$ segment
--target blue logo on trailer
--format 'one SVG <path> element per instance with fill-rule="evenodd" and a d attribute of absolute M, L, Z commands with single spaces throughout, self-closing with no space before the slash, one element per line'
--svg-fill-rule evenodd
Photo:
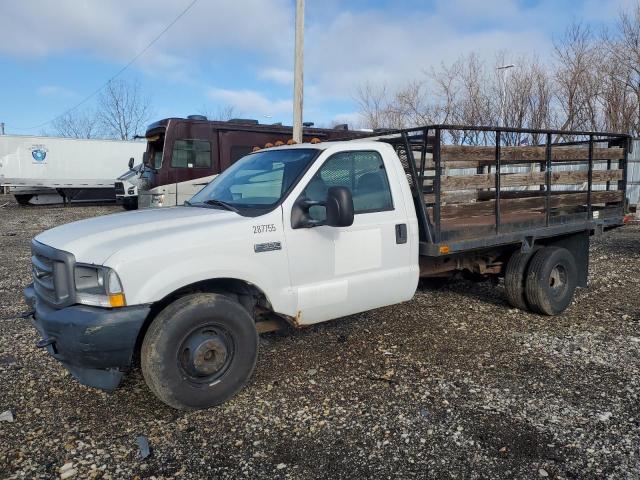
<path fill-rule="evenodd" d="M 45 150 L 41 149 L 34 149 L 32 152 L 32 158 L 38 162 L 41 162 L 45 160 L 47 152 Z"/>

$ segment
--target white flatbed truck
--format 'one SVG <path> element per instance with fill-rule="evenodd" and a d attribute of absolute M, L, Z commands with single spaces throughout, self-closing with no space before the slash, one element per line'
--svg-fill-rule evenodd
<path fill-rule="evenodd" d="M 205 408 L 226 401 L 242 387 L 253 372 L 258 354 L 258 333 L 287 325 L 296 328 L 410 300 L 421 277 L 443 277 L 463 270 L 482 277 L 503 277 L 511 305 L 554 316 L 569 306 L 576 286 L 586 286 L 589 236 L 623 224 L 626 162 L 629 137 L 616 134 L 437 125 L 388 133 L 371 139 L 288 146 L 258 151 L 237 161 L 183 206 L 127 212 L 80 221 L 43 232 L 32 241 L 33 283 L 24 290 L 29 314 L 42 337 L 37 346 L 46 349 L 82 383 L 107 390 L 115 388 L 138 354 L 146 383 L 162 402 L 179 409 Z M 486 145 L 445 144 L 461 131 L 480 133 Z M 539 139 L 530 146 L 512 146 L 514 133 Z M 587 168 L 565 172 L 557 166 L 574 161 Z M 525 173 L 502 173 L 504 164 L 522 165 Z M 587 184 L 586 190 L 567 190 L 564 186 L 572 183 Z M 537 186 L 536 190 L 512 189 L 520 185 Z"/>

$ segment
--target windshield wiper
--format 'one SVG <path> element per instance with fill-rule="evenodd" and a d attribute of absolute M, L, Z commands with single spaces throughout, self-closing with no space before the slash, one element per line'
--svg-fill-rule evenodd
<path fill-rule="evenodd" d="M 230 211 L 237 213 L 239 213 L 239 210 L 235 207 L 223 201 L 215 199 L 208 199 L 210 200 L 205 200 L 203 203 L 214 206 L 220 206 Z"/>
<path fill-rule="evenodd" d="M 184 205 L 189 206 L 193 206 L 193 205 L 189 200 L 185 200 L 184 203 Z"/>

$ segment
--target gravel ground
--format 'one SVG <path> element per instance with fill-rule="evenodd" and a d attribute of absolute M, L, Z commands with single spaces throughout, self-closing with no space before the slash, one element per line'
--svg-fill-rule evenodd
<path fill-rule="evenodd" d="M 132 372 L 116 392 L 108 394 L 77 384 L 56 361 L 34 347 L 37 335 L 28 320 L 20 319 L 22 287 L 30 281 L 29 240 L 38 232 L 69 221 L 118 211 L 118 207 L 20 208 L 7 197 L 0 197 L 0 231 L 0 413 L 11 409 L 15 422 L 0 422 L 0 477 L 7 478 L 312 478 L 515 478 L 640 478 L 640 224 L 612 231 L 592 244 L 590 287 L 577 293 L 574 303 L 562 316 L 550 318 L 510 309 L 504 300 L 501 287 L 455 280 L 439 291 L 420 290 L 411 302 L 361 314 L 293 333 L 262 335 L 257 369 L 248 387 L 224 406 L 186 414 L 162 405 L 147 389 L 139 371 Z M 137 441 L 139 435 L 148 438 L 152 454 L 142 459 Z"/>

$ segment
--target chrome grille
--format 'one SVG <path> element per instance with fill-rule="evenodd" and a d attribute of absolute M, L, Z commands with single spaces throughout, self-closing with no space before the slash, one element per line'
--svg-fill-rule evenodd
<path fill-rule="evenodd" d="M 51 259 L 37 254 L 32 256 L 32 269 L 34 285 L 36 286 L 36 292 L 50 300 L 55 301 L 57 297 L 56 296 L 54 278 L 54 263 Z"/>
<path fill-rule="evenodd" d="M 53 307 L 60 308 L 73 304 L 73 271 L 75 260 L 72 254 L 42 244 L 34 240 L 32 243 L 32 273 L 35 292 L 38 298 Z"/>

